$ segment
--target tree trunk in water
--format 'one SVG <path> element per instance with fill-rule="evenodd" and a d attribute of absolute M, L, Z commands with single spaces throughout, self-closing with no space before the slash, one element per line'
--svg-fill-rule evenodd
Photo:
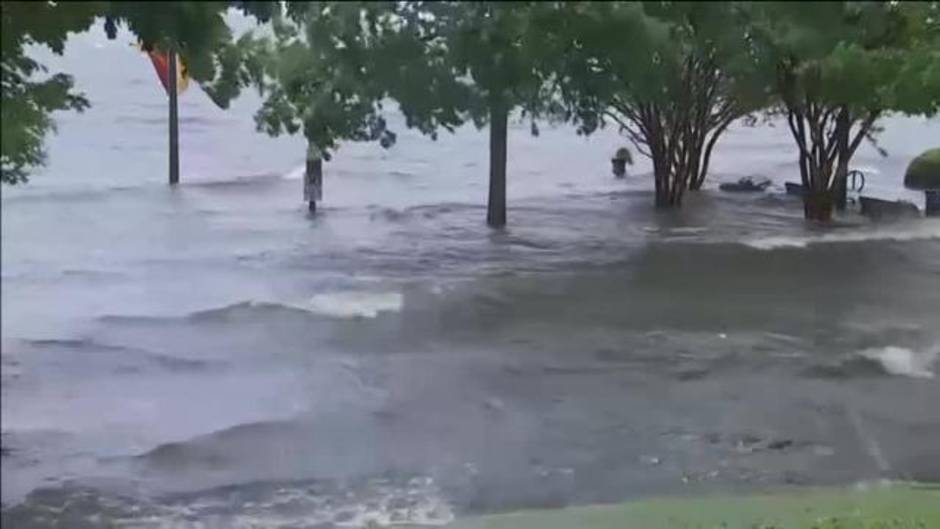
<path fill-rule="evenodd" d="M 840 162 L 836 169 L 834 177 L 834 205 L 836 210 L 843 211 L 847 208 L 847 176 L 848 172 L 847 167 Z"/>
<path fill-rule="evenodd" d="M 682 198 L 685 187 L 683 168 L 677 167 L 669 161 L 669 156 L 661 151 L 654 154 L 653 159 L 655 186 L 655 206 L 659 209 L 664 209 L 675 208 L 681 206 Z"/>
<path fill-rule="evenodd" d="M 834 206 L 833 193 L 826 191 L 822 191 L 810 188 L 806 188 L 803 195 L 804 207 L 804 217 L 808 220 L 827 222 L 831 220 L 833 207 Z"/>
<path fill-rule="evenodd" d="M 665 156 L 654 152 L 653 160 L 655 188 L 655 207 L 661 209 L 671 207 L 671 194 L 669 174 L 669 163 L 665 160 Z"/>
<path fill-rule="evenodd" d="M 671 207 L 671 202 L 669 194 L 665 189 L 656 189 L 655 205 L 657 209 L 666 209 Z"/>
<path fill-rule="evenodd" d="M 834 200 L 835 208 L 839 211 L 845 211 L 847 204 L 847 192 L 848 158 L 852 155 L 849 151 L 849 136 L 851 125 L 848 110 L 843 108 L 836 119 L 836 141 L 837 163 L 834 178 L 834 183 L 833 187 L 835 194 Z"/>
<path fill-rule="evenodd" d="M 507 220 L 506 207 L 506 173 L 507 151 L 507 130 L 508 112 L 504 104 L 495 103 L 490 106 L 490 161 L 489 190 L 487 214 L 487 224 L 492 227 L 501 227 L 505 225 Z"/>
<path fill-rule="evenodd" d="M 838 211 L 845 211 L 845 208 L 849 201 L 848 176 L 849 172 L 847 167 L 841 167 L 841 166 L 836 169 L 834 188 L 833 204 Z"/>
<path fill-rule="evenodd" d="M 678 183 L 673 180 L 671 175 L 667 172 L 662 177 L 656 177 L 655 206 L 662 209 L 677 207 L 681 206 L 682 194 L 678 189 Z"/>

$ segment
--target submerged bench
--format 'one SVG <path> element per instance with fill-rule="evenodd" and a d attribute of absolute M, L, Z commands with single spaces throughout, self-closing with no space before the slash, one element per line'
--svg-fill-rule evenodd
<path fill-rule="evenodd" d="M 905 201 L 892 201 L 863 196 L 859 198 L 861 209 L 860 214 L 874 218 L 900 217 L 911 216 L 920 216 L 920 210 L 912 203 Z"/>

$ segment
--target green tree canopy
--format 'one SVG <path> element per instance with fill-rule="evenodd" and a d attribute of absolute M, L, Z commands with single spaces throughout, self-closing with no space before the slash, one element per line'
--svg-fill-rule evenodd
<path fill-rule="evenodd" d="M 738 22 L 741 18 L 739 6 L 728 2 L 632 2 L 626 3 L 584 2 L 563 4 L 559 11 L 557 49 L 559 81 L 570 116 L 578 122 L 583 133 L 590 133 L 608 123 L 615 123 L 640 153 L 650 158 L 653 163 L 657 206 L 679 206 L 686 188 L 698 189 L 706 177 L 712 150 L 721 135 L 734 120 L 761 106 L 765 92 L 753 81 L 749 64 L 754 58 L 746 31 Z"/>
<path fill-rule="evenodd" d="M 874 141 L 877 119 L 890 112 L 932 115 L 940 108 L 940 22 L 937 2 L 819 2 L 795 4 L 784 2 L 756 2 L 746 5 L 750 19 L 748 27 L 761 60 L 755 63 L 757 77 L 763 80 L 776 97 L 770 112 L 785 116 L 797 146 L 799 167 L 804 189 L 804 209 L 807 219 L 829 220 L 833 206 L 844 205 L 846 181 L 850 160 L 864 138 Z"/>
<path fill-rule="evenodd" d="M 462 123 L 471 122 L 480 127 L 490 124 L 490 164 L 487 224 L 497 227 L 506 224 L 506 173 L 508 116 L 517 108 L 533 119 L 544 110 L 549 99 L 546 90 L 546 39 L 550 38 L 543 25 L 553 5 L 534 2 L 396 2 L 394 10 L 394 24 L 381 54 L 388 58 L 383 77 L 388 80 L 389 96 L 398 102 L 408 125 L 432 136 L 441 128 L 452 130 Z M 402 55 L 397 52 L 402 49 L 409 50 Z M 533 134 L 538 131 L 532 121 Z"/>
<path fill-rule="evenodd" d="M 550 99 L 546 85 L 550 33 L 543 26 L 557 5 L 536 3 L 391 2 L 288 2 L 282 12 L 273 13 L 273 36 L 248 35 L 226 45 L 216 56 L 221 67 L 213 81 L 203 86 L 218 104 L 225 105 L 246 86 L 255 85 L 265 98 L 256 118 L 258 129 L 272 135 L 301 133 L 328 157 L 342 140 L 378 140 L 387 146 L 396 140 L 383 118 L 383 104 L 394 100 L 405 117 L 405 124 L 435 139 L 441 129 L 452 131 L 468 121 L 480 128 L 490 123 L 490 188 L 487 218 L 489 225 L 500 226 L 506 223 L 507 118 L 515 108 L 532 118 L 532 131 L 537 134 L 534 117 L 542 113 Z"/>
<path fill-rule="evenodd" d="M 221 69 L 215 81 L 205 87 L 211 96 L 223 106 L 245 86 L 253 85 L 265 98 L 256 116 L 257 129 L 273 136 L 300 133 L 328 159 L 341 140 L 380 140 L 383 146 L 394 144 L 395 136 L 386 126 L 381 107 L 387 91 L 382 81 L 383 57 L 376 52 L 390 22 L 389 5 L 369 2 L 321 2 L 317 3 L 290 3 L 282 13 L 273 14 L 273 35 L 261 36 L 249 34 L 228 45 L 219 54 Z"/>
<path fill-rule="evenodd" d="M 87 98 L 73 90 L 72 78 L 65 72 L 49 74 L 44 66 L 26 55 L 28 45 L 46 45 L 56 54 L 62 54 L 69 34 L 86 31 L 99 23 L 110 38 L 114 38 L 119 27 L 126 27 L 143 42 L 162 48 L 174 47 L 187 64 L 192 77 L 198 81 L 208 81 L 216 75 L 217 51 L 231 40 L 231 33 L 224 20 L 224 14 L 230 8 L 237 8 L 262 20 L 267 20 L 278 5 L 274 2 L 3 2 L 0 11 L 2 22 L 0 66 L 2 70 L 2 148 L 0 152 L 0 182 L 15 183 L 26 181 L 31 168 L 45 161 L 43 143 L 46 135 L 55 129 L 51 113 L 60 110 L 82 110 L 88 107 Z"/>

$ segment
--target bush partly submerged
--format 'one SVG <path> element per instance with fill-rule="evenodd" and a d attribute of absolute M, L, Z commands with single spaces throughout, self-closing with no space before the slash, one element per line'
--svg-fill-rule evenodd
<path fill-rule="evenodd" d="M 916 189 L 940 189 L 940 148 L 934 148 L 926 151 L 919 156 L 912 160 L 907 169 L 904 180 L 905 187 Z"/>

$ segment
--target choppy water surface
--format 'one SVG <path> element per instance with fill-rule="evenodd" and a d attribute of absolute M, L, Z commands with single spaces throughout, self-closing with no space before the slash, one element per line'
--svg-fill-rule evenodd
<path fill-rule="evenodd" d="M 545 128 L 537 139 L 520 123 L 510 135 L 510 227 L 498 233 L 485 228 L 486 134 L 468 128 L 434 142 L 403 131 L 396 148 L 347 144 L 326 168 L 325 208 L 309 219 L 300 200 L 302 145 L 293 139 L 271 140 L 253 132 L 251 95 L 223 113 L 195 88 L 181 98 L 182 186 L 165 187 L 164 99 L 147 60 L 98 34 L 77 36 L 64 63 L 96 105 L 84 115 L 65 115 L 50 148 L 50 166 L 25 188 L 3 188 L 2 344 L 3 520 L 17 527 L 122 525 L 132 527 L 285 527 L 443 524 L 464 513 L 712 490 L 747 490 L 787 484 L 843 483 L 877 478 L 940 479 L 940 324 L 940 223 L 921 219 L 874 224 L 851 214 L 829 229 L 805 225 L 799 203 L 782 195 L 782 181 L 796 178 L 791 141 L 784 129 L 738 127 L 719 145 L 710 189 L 691 197 L 680 212 L 654 212 L 645 161 L 625 181 L 610 178 L 608 157 L 623 141 L 610 131 L 585 140 L 566 128 Z M 923 200 L 898 185 L 906 162 L 940 136 L 938 123 L 891 118 L 882 137 L 887 159 L 865 149 L 856 162 L 868 172 L 871 195 Z M 725 195 L 714 190 L 718 182 L 749 174 L 765 174 L 777 182 L 769 195 Z"/>

